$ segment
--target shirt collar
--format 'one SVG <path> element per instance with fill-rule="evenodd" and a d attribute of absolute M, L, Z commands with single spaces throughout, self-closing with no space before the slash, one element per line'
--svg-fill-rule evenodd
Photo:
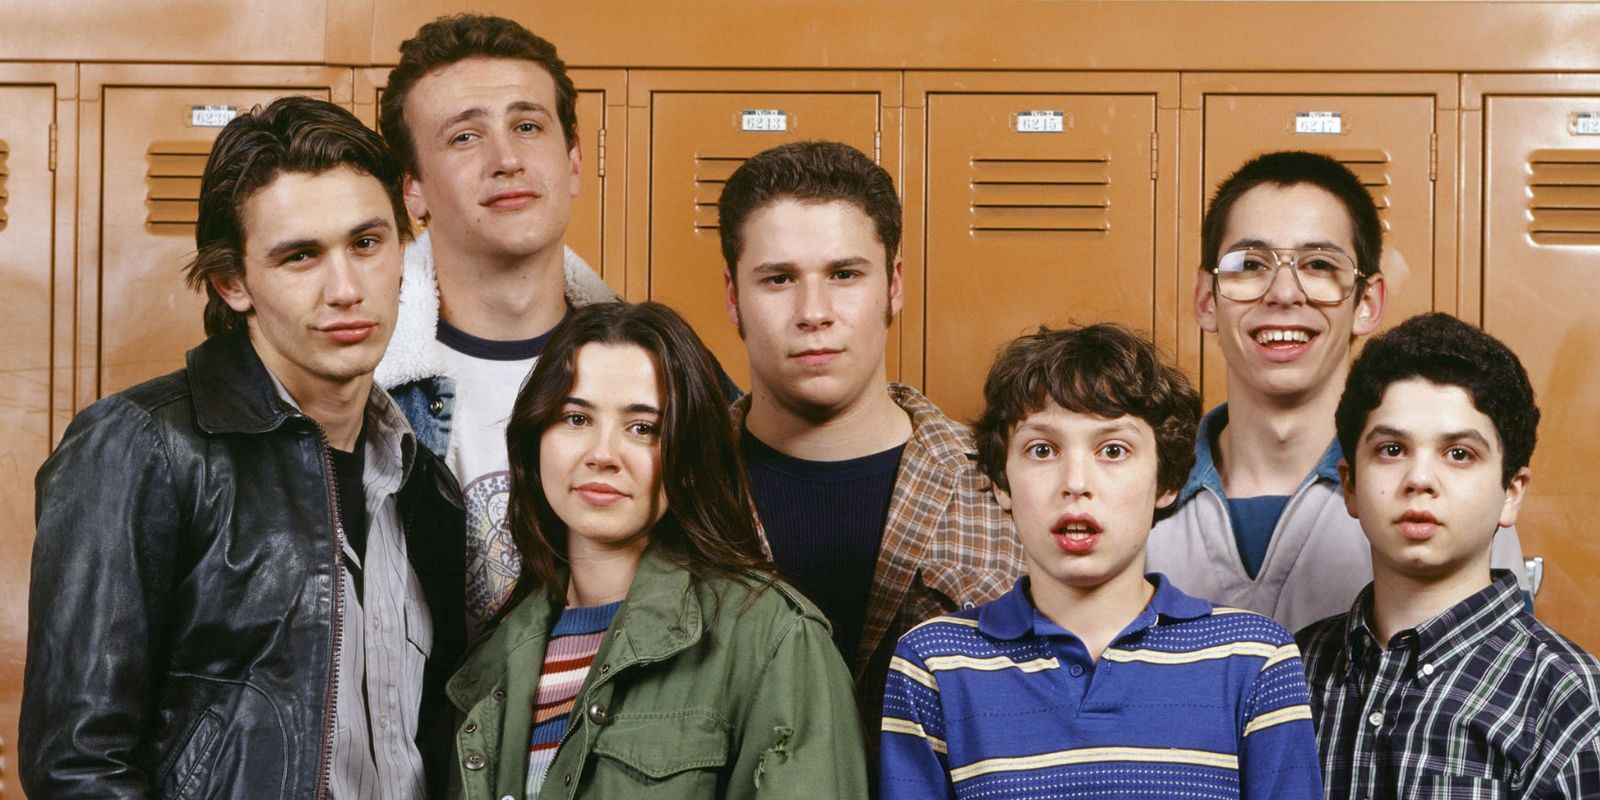
<path fill-rule="evenodd" d="M 1514 572 L 1494 569 L 1490 585 L 1416 627 L 1397 632 L 1389 644 L 1394 646 L 1402 643 L 1417 650 L 1419 661 L 1434 661 L 1471 648 L 1524 611 L 1524 602 Z M 1377 633 L 1369 628 L 1373 605 L 1373 586 L 1370 582 L 1359 595 L 1348 616 L 1346 631 L 1346 658 L 1359 665 L 1377 645 Z"/>
<path fill-rule="evenodd" d="M 1030 579 L 1026 574 L 1003 597 L 981 607 L 978 613 L 978 625 L 980 632 L 991 638 L 1003 640 L 1014 640 L 1038 634 L 1036 623 L 1040 617 L 1028 594 Z M 1207 601 L 1185 594 L 1161 573 L 1147 573 L 1145 578 L 1155 584 L 1155 594 L 1140 615 L 1118 638 L 1134 633 L 1166 621 L 1185 621 L 1208 616 L 1214 607 Z"/>
<path fill-rule="evenodd" d="M 1227 403 L 1222 403 L 1202 417 L 1196 441 L 1196 459 L 1187 481 L 1179 493 L 1177 505 L 1182 505 L 1203 489 L 1211 489 L 1218 498 L 1227 499 L 1216 465 L 1213 444 L 1229 422 Z M 1342 457 L 1342 451 L 1338 442 L 1335 438 L 1330 443 L 1308 477 L 1308 481 L 1320 479 L 1337 483 L 1339 479 L 1337 466 Z"/>

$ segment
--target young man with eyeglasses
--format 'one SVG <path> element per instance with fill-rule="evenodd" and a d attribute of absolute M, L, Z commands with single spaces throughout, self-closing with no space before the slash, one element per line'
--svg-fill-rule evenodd
<path fill-rule="evenodd" d="M 1202 265 L 1193 303 L 1201 329 L 1218 336 L 1228 375 L 1227 401 L 1204 416 L 1196 442 L 1197 459 L 1172 514 L 1154 527 L 1148 547 L 1147 569 L 1164 573 L 1182 590 L 1215 602 L 1268 614 L 1293 630 L 1347 609 L 1371 576 L 1370 552 L 1358 523 L 1345 511 L 1336 467 L 1342 454 L 1334 436 L 1334 413 L 1344 384 L 1355 339 L 1378 329 L 1388 289 L 1379 267 L 1383 236 L 1375 204 L 1354 173 L 1331 157 L 1305 152 L 1274 152 L 1250 160 L 1219 186 L 1203 222 Z M 1494 566 L 1513 570 L 1521 581 L 1525 572 L 1514 528 L 1496 537 Z"/>

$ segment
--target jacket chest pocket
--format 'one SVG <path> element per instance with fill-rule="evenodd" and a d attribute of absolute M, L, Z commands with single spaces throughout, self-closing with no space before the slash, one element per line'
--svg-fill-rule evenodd
<path fill-rule="evenodd" d="M 730 747 L 730 726 L 710 711 L 691 711 L 651 714 L 618 713 L 602 727 L 595 739 L 592 781 L 585 787 L 591 797 L 634 797 L 644 786 L 667 792 L 666 797 L 707 797 L 719 794 L 718 786 L 728 766 Z"/>

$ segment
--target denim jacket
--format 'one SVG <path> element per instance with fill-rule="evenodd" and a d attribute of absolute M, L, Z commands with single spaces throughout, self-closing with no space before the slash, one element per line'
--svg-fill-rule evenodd
<path fill-rule="evenodd" d="M 375 374 L 376 381 L 388 390 L 411 425 L 420 442 L 436 455 L 447 456 L 455 398 L 455 382 L 447 376 L 436 340 L 440 305 L 437 275 L 433 261 L 430 232 L 425 231 L 406 249 L 399 315 L 391 342 Z M 616 295 L 579 255 L 567 247 L 564 259 L 567 303 L 574 306 L 618 300 Z"/>
<path fill-rule="evenodd" d="M 853 701 L 850 677 L 820 612 L 795 589 L 778 581 L 757 591 L 728 579 L 701 580 L 649 549 L 575 700 L 568 726 L 538 798 L 820 798 L 851 800 L 868 796 L 864 743 Z M 458 711 L 450 797 L 477 800 L 524 797 L 534 703 L 549 633 L 560 611 L 540 590 L 521 600 L 477 646 L 446 687 Z"/>

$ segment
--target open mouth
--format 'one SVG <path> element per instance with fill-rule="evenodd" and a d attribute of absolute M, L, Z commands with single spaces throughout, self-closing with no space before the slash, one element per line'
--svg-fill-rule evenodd
<path fill-rule="evenodd" d="M 1086 553 L 1092 550 L 1101 538 L 1102 530 L 1095 520 L 1087 515 L 1066 514 L 1061 516 L 1051 530 L 1052 537 L 1059 548 L 1065 552 L 1072 554 Z"/>

